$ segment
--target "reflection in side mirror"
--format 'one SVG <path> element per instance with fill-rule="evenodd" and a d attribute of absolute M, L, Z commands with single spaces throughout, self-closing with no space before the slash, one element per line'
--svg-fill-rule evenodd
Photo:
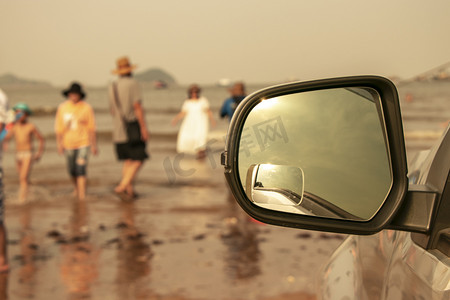
<path fill-rule="evenodd" d="M 299 167 L 281 165 L 261 164 L 250 166 L 247 173 L 246 188 L 248 198 L 258 205 L 267 208 L 276 207 L 280 205 L 283 206 L 291 207 L 294 213 L 298 210 L 297 206 L 301 204 L 303 197 L 303 190 L 304 180 L 303 171 Z"/>
<path fill-rule="evenodd" d="M 323 217 L 364 221 L 370 220 L 381 207 L 392 186 L 391 165 L 384 133 L 384 125 L 380 120 L 381 111 L 379 95 L 373 88 L 357 87 L 344 87 L 288 94 L 261 100 L 249 113 L 243 126 L 240 138 L 238 164 L 242 187 L 245 191 L 248 199 L 257 205 L 274 210 L 293 213 L 314 215 Z M 287 189 L 299 195 L 300 199 L 295 198 L 291 199 L 284 193 Z M 270 167 L 276 170 L 276 181 L 271 181 L 269 174 Z M 297 172 L 289 173 L 293 169 L 301 170 L 301 175 Z"/>

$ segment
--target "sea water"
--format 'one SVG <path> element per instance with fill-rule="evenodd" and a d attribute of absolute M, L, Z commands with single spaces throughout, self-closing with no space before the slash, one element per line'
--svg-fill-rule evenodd
<path fill-rule="evenodd" d="M 164 136 L 175 137 L 178 130 L 177 127 L 171 126 L 171 121 L 180 110 L 183 102 L 187 97 L 187 87 L 181 86 L 174 86 L 164 89 L 156 89 L 149 85 L 142 85 L 142 91 L 143 105 L 146 112 L 147 123 L 151 133 L 157 137 Z M 15 104 L 21 102 L 27 103 L 34 113 L 31 119 L 46 137 L 52 137 L 54 132 L 54 116 L 58 105 L 65 100 L 61 92 L 63 88 L 47 87 L 32 88 L 34 87 L 16 88 L 3 88 L 9 99 L 11 108 Z M 94 108 L 98 133 L 101 135 L 110 133 L 112 128 L 107 91 L 107 87 L 97 88 L 91 88 L 87 87 L 85 90 L 87 95 L 85 101 L 89 103 Z M 229 96 L 228 87 L 210 86 L 202 87 L 202 95 L 209 100 L 211 108 L 218 123 L 216 130 L 226 131 L 228 124 L 228 120 L 219 121 L 219 117 L 218 112 L 222 103 Z M 246 87 L 249 93 L 264 87 L 264 85 L 254 85 Z"/>

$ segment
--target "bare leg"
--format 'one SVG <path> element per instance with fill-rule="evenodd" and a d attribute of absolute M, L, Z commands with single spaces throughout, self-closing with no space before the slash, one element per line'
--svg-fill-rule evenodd
<path fill-rule="evenodd" d="M 128 187 L 122 187 L 121 184 L 122 183 L 124 178 L 125 178 L 128 171 L 131 166 L 132 160 L 125 160 L 122 167 L 121 178 L 119 183 L 114 189 L 114 190 L 116 193 L 120 193 L 124 192 L 127 188 Z"/>
<path fill-rule="evenodd" d="M 205 158 L 206 156 L 206 151 L 204 150 L 199 150 L 197 153 L 197 159 L 201 159 L 200 160 Z"/>
<path fill-rule="evenodd" d="M 127 170 L 129 167 L 132 161 L 130 160 L 125 160 L 123 165 L 122 172 L 122 178 L 124 178 Z"/>
<path fill-rule="evenodd" d="M 130 166 L 131 170 L 129 176 L 130 176 L 130 180 L 126 187 L 126 190 L 127 194 L 132 196 L 135 195 L 134 186 L 134 181 L 140 169 L 143 165 L 143 161 L 134 161 L 131 167 Z"/>
<path fill-rule="evenodd" d="M 7 257 L 7 253 L 6 236 L 7 236 L 4 224 L 2 221 L 0 224 L 0 272 L 5 272 L 9 270 L 8 260 Z"/>
<path fill-rule="evenodd" d="M 20 187 L 19 194 L 19 200 L 21 204 L 25 203 L 26 201 L 28 191 L 29 179 L 29 175 L 31 168 L 32 161 L 30 156 L 29 158 L 25 158 L 21 160 L 18 164 L 19 172 Z"/>
<path fill-rule="evenodd" d="M 78 192 L 77 177 L 73 176 L 72 175 L 71 179 L 73 183 L 74 187 L 74 190 L 72 194 L 73 197 L 77 197 L 77 198 L 79 197 Z"/>
<path fill-rule="evenodd" d="M 16 166 L 18 174 L 20 174 L 21 166 L 22 165 L 21 160 L 16 159 Z"/>
<path fill-rule="evenodd" d="M 121 192 L 125 192 L 130 195 L 134 194 L 133 183 L 135 178 L 139 170 L 142 166 L 143 165 L 143 161 L 136 161 L 129 160 L 125 161 L 124 166 L 122 173 L 122 178 L 120 182 L 116 187 L 114 190 L 119 193 Z"/>
<path fill-rule="evenodd" d="M 86 180 L 87 182 L 86 176 L 79 176 L 76 178 L 77 190 L 78 200 L 85 200 L 86 194 Z"/>
<path fill-rule="evenodd" d="M 117 192 L 123 192 L 127 190 L 129 188 L 127 187 L 122 187 L 121 184 L 126 176 L 128 175 L 126 175 L 128 172 L 132 165 L 132 160 L 125 160 L 123 164 L 121 179 L 119 183 L 114 190 Z"/>
<path fill-rule="evenodd" d="M 22 161 L 17 159 L 16 160 L 16 166 L 17 172 L 19 175 L 19 186 L 18 197 L 19 203 L 22 203 L 21 194 L 21 186 L 20 184 L 21 180 L 20 175 L 21 177 Z"/>

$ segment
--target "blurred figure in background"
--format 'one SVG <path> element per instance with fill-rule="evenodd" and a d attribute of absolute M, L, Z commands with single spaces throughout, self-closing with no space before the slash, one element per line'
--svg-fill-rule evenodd
<path fill-rule="evenodd" d="M 76 195 L 79 200 L 84 200 L 86 195 L 86 181 L 89 150 L 93 155 L 97 155 L 96 127 L 95 122 L 94 112 L 91 106 L 83 100 L 86 95 L 80 84 L 74 82 L 68 89 L 61 91 L 67 100 L 59 105 L 56 113 L 55 128 L 58 151 L 61 154 L 65 154 L 67 158 L 68 170 L 72 178 L 75 188 Z"/>
<path fill-rule="evenodd" d="M 220 117 L 223 118 L 228 117 L 230 121 L 232 117 L 236 108 L 239 104 L 246 96 L 245 86 L 243 82 L 236 82 L 230 90 L 229 89 L 231 96 L 225 100 L 221 108 L 220 113 Z"/>
<path fill-rule="evenodd" d="M 113 141 L 115 145 L 116 154 L 119 161 L 124 161 L 120 183 L 115 187 L 114 191 L 122 200 L 127 201 L 137 198 L 133 184 L 136 176 L 145 161 L 149 157 L 146 151 L 146 144 L 150 137 L 145 120 L 145 116 L 144 109 L 142 105 L 142 97 L 140 88 L 137 81 L 133 77 L 132 72 L 137 66 L 131 65 L 128 57 L 122 57 L 117 60 L 117 68 L 112 72 L 120 77 L 110 85 L 108 90 L 110 109 L 113 120 Z M 128 139 L 125 122 L 137 121 L 139 125 L 141 140 L 137 142 L 132 142 Z"/>
<path fill-rule="evenodd" d="M 30 173 L 33 162 L 39 160 L 43 154 L 45 141 L 42 135 L 35 125 L 29 122 L 28 118 L 32 113 L 27 104 L 19 103 L 13 107 L 16 117 L 15 123 L 11 130 L 8 132 L 5 138 L 4 150 L 7 150 L 8 141 L 13 137 L 15 141 L 16 153 L 16 160 L 17 170 L 19 174 L 20 187 L 19 192 L 19 201 L 21 204 L 25 203 L 27 197 Z M 33 145 L 34 139 L 37 139 L 39 143 L 38 151 L 34 153 Z"/>
<path fill-rule="evenodd" d="M 183 103 L 181 111 L 176 115 L 172 121 L 172 125 L 174 126 L 181 120 L 183 120 L 178 134 L 177 143 L 177 153 L 196 154 L 198 158 L 204 158 L 206 154 L 205 153 L 207 140 L 207 136 L 209 131 L 209 122 L 214 127 L 216 123 L 213 117 L 208 100 L 204 97 L 201 96 L 201 90 L 199 86 L 193 83 L 188 89 L 188 98 Z"/>
<path fill-rule="evenodd" d="M 7 235 L 5 226 L 4 221 L 4 200 L 3 179 L 2 158 L 2 147 L 0 147 L 0 273 L 9 271 L 9 267 L 7 255 L 7 247 L 6 243 L 7 239 Z M 6 95 L 0 88 L 0 132 L 2 132 L 6 123 L 7 114 L 8 108 L 8 100 Z M 2 142 L 0 139 L 0 143 Z"/>

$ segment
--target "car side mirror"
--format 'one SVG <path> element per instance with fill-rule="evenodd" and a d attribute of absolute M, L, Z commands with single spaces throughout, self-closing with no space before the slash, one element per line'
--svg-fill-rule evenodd
<path fill-rule="evenodd" d="M 405 197 L 408 185 L 405 148 L 397 90 L 389 80 L 374 76 L 360 76 L 281 85 L 259 91 L 247 97 L 237 109 L 230 125 L 223 160 L 226 178 L 237 201 L 246 212 L 256 219 L 268 223 L 301 228 L 339 232 L 369 234 L 385 228 L 393 218 Z"/>

